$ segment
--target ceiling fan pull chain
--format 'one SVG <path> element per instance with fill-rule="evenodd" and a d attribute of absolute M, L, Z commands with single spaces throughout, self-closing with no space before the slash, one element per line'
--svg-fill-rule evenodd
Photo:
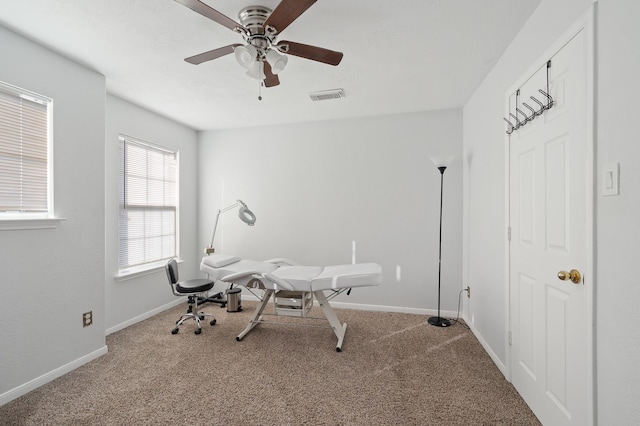
<path fill-rule="evenodd" d="M 263 83 L 260 79 L 258 82 L 259 86 L 259 93 L 258 100 L 260 101 L 262 100 L 261 91 Z"/>

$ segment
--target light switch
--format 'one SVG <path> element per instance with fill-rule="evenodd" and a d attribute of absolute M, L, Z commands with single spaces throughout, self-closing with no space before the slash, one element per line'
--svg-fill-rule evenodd
<path fill-rule="evenodd" d="M 602 178 L 603 186 L 603 196 L 610 196 L 619 195 L 619 178 L 620 174 L 619 169 L 619 163 L 613 163 L 604 166 L 603 171 L 603 180 Z"/>

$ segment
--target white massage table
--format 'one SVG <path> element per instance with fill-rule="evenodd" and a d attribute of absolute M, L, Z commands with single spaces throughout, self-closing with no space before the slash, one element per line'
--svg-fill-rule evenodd
<path fill-rule="evenodd" d="M 250 289 L 261 289 L 265 292 L 248 325 L 236 338 L 238 342 L 258 324 L 268 322 L 263 319 L 263 313 L 271 297 L 274 299 L 274 315 L 280 315 L 305 317 L 313 302 L 313 296 L 317 300 L 331 328 L 338 339 L 336 350 L 341 352 L 347 324 L 341 324 L 329 304 L 329 300 L 337 295 L 354 287 L 380 285 L 382 281 L 381 265 L 373 263 L 353 264 L 322 267 L 298 265 L 294 262 L 286 259 L 274 259 L 266 261 L 245 260 L 234 256 L 222 255 L 203 256 L 200 267 L 211 279 L 244 286 Z M 329 298 L 325 295 L 325 291 L 330 292 Z"/>

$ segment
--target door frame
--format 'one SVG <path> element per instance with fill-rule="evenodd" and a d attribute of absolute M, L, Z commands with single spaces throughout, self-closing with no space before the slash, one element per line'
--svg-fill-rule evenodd
<path fill-rule="evenodd" d="M 595 253 L 595 165 L 596 132 L 595 89 L 595 62 L 597 1 L 573 24 L 508 90 L 504 96 L 505 117 L 509 117 L 509 98 L 521 86 L 550 58 L 558 52 L 580 31 L 584 31 L 586 46 L 586 137 L 586 163 L 585 167 L 586 199 L 586 260 L 584 277 L 586 322 L 585 327 L 587 351 L 586 369 L 588 424 L 594 425 L 596 402 L 595 381 L 596 354 L 595 339 L 596 321 L 595 312 L 595 289 L 596 285 L 594 261 Z M 505 238 L 507 243 L 505 247 L 505 317 L 507 322 L 505 329 L 505 377 L 511 383 L 512 370 L 511 347 L 510 341 L 511 325 L 510 238 L 511 221 L 510 214 L 510 136 L 505 134 L 504 142 L 505 162 L 505 215 L 506 221 Z"/>

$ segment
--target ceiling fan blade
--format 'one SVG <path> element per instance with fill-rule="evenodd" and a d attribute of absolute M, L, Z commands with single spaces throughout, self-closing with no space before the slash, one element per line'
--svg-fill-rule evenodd
<path fill-rule="evenodd" d="M 318 0 L 282 0 L 264 23 L 263 27 L 271 26 L 277 30 L 277 33 L 280 33 L 311 6 Z"/>
<path fill-rule="evenodd" d="M 242 25 L 233 20 L 207 5 L 201 1 L 197 0 L 175 0 L 178 2 L 198 13 L 230 29 L 235 31 L 236 28 L 245 29 Z"/>
<path fill-rule="evenodd" d="M 300 57 L 336 66 L 340 63 L 343 57 L 343 53 L 305 44 L 287 41 L 280 41 L 277 46 L 281 52 Z"/>
<path fill-rule="evenodd" d="M 242 45 L 240 44 L 234 44 L 216 49 L 186 58 L 185 61 L 195 65 L 221 57 L 234 52 L 235 47 Z"/>
<path fill-rule="evenodd" d="M 265 76 L 264 83 L 265 87 L 271 87 L 276 86 L 280 84 L 279 79 L 277 75 L 273 74 L 270 64 L 268 62 L 264 61 L 264 72 Z"/>

